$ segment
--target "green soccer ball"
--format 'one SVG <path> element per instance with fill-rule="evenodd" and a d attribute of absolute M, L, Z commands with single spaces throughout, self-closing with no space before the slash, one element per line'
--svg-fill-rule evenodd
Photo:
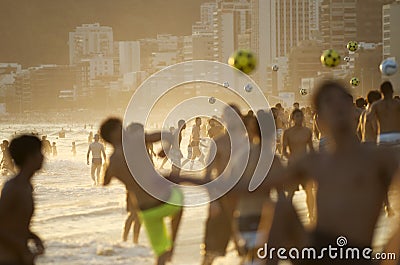
<path fill-rule="evenodd" d="M 341 58 L 341 57 L 338 52 L 332 49 L 328 49 L 330 50 L 325 50 L 321 56 L 321 62 L 324 66 L 331 67 L 335 67 L 340 64 Z"/>
<path fill-rule="evenodd" d="M 245 74 L 249 74 L 253 71 L 255 70 L 257 63 L 256 57 L 255 57 L 254 53 L 248 50 L 238 50 L 231 55 L 228 61 L 228 64 L 245 73 Z"/>

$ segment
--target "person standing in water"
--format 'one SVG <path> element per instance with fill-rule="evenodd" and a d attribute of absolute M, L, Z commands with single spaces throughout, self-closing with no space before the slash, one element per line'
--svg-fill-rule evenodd
<path fill-rule="evenodd" d="M 98 184 L 100 180 L 100 173 L 102 166 L 102 154 L 105 162 L 106 160 L 106 156 L 104 148 L 104 145 L 99 142 L 100 137 L 97 133 L 94 137 L 94 142 L 90 144 L 88 149 L 87 156 L 87 163 L 89 166 L 89 157 L 91 152 L 92 154 L 92 158 L 91 175 L 93 182 L 94 186 Z"/>
<path fill-rule="evenodd" d="M 74 142 L 72 142 L 72 149 L 71 150 L 74 157 L 76 156 L 76 143 Z"/>
<path fill-rule="evenodd" d="M 8 173 L 15 174 L 15 166 L 13 161 L 10 155 L 9 150 L 9 143 L 7 140 L 3 140 L 3 142 L 1 145 L 1 150 L 3 154 L 2 159 L 0 163 L 1 167 L 1 169 L 6 171 Z"/>
<path fill-rule="evenodd" d="M 52 145 L 52 154 L 54 157 L 58 155 L 56 144 L 56 142 L 53 142 Z"/>
<path fill-rule="evenodd" d="M 30 224 L 34 211 L 33 186 L 32 188 L 31 180 L 35 173 L 41 169 L 44 157 L 42 153 L 42 143 L 37 137 L 33 136 L 23 135 L 11 141 L 10 148 L 10 153 L 13 160 L 20 170 L 15 177 L 6 182 L 1 193 L 0 204 L 0 264 L 10 264 L 33 265 L 37 256 L 44 254 L 44 246 L 40 238 L 30 230 Z M 31 251 L 27 244 L 29 240 L 33 240 L 35 250 Z"/>

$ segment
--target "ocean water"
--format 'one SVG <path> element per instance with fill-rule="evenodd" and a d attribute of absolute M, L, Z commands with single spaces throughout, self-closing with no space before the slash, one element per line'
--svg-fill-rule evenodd
<path fill-rule="evenodd" d="M 90 131 L 96 132 L 97 128 L 88 126 L 85 130 L 83 124 L 76 125 L 71 128 L 68 124 L 18 124 L 6 125 L 2 124 L 0 134 L 0 139 L 11 139 L 14 134 L 35 132 L 41 135 L 47 135 L 49 142 L 56 142 L 58 155 L 46 158 L 43 169 L 33 177 L 34 194 L 36 206 L 30 229 L 35 232 L 43 239 L 47 252 L 36 261 L 38 265 L 56 264 L 83 264 L 134 264 L 147 265 L 154 264 L 154 259 L 143 228 L 141 231 L 138 245 L 132 244 L 132 230 L 127 242 L 122 242 L 122 229 L 126 217 L 125 190 L 124 186 L 114 179 L 108 187 L 93 186 L 90 174 L 90 167 L 86 163 L 86 154 L 88 147 L 87 138 Z M 208 210 L 207 206 L 185 208 L 178 239 L 173 264 L 200 264 L 200 246 L 203 237 L 204 225 Z M 238 259 L 235 253 L 231 252 L 227 257 L 219 261 L 215 264 L 238 264 Z M 58 140 L 58 133 L 63 127 L 66 132 L 66 137 Z M 75 140 L 77 153 L 74 158 L 71 149 Z M 113 149 L 107 145 L 106 150 L 108 156 Z M 0 177 L 0 184 L 4 183 L 8 177 Z"/>
<path fill-rule="evenodd" d="M 87 139 L 89 131 L 97 132 L 97 128 L 88 126 L 85 130 L 83 124 L 77 124 L 73 126 L 66 124 L 26 124 L 19 124 L 1 125 L 0 139 L 10 139 L 14 133 L 28 133 L 33 131 L 41 135 L 47 135 L 49 140 L 57 143 L 58 153 L 56 157 L 51 156 L 47 158 L 42 169 L 33 179 L 36 208 L 32 223 L 31 229 L 40 235 L 46 245 L 46 253 L 37 260 L 37 264 L 42 265 L 56 264 L 60 265 L 115 264 L 130 264 L 147 265 L 154 264 L 154 259 L 143 228 L 141 232 L 138 245 L 132 244 L 132 233 L 127 242 L 122 242 L 122 229 L 126 217 L 125 194 L 125 187 L 115 180 L 108 187 L 92 186 L 92 181 L 90 175 L 90 166 L 86 165 Z M 176 249 L 172 264 L 193 265 L 201 264 L 200 247 L 204 234 L 204 224 L 207 217 L 208 206 L 185 208 L 180 230 L 179 231 Z M 383 244 L 396 227 L 394 223 L 395 218 L 388 219 L 382 216 L 377 227 L 376 246 Z M 215 265 L 230 265 L 241 264 L 231 243 L 228 247 L 228 253 L 226 257 L 216 260 Z M 303 221 L 307 222 L 303 191 L 295 195 L 296 206 Z M 58 133 L 63 127 L 66 132 L 66 137 L 58 140 Z M 73 156 L 71 150 L 72 141 L 76 142 L 77 156 Z M 0 184 L 4 183 L 7 177 L 0 177 Z M 188 134 L 184 137 L 183 147 L 188 140 Z M 113 150 L 107 145 L 107 155 Z M 397 201 L 394 205 L 395 209 L 400 209 Z M 155 161 L 160 164 L 161 160 Z"/>

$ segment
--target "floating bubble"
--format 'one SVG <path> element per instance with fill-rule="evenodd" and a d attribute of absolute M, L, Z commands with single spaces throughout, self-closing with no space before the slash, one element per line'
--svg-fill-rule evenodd
<path fill-rule="evenodd" d="M 208 100 L 210 104 L 214 104 L 216 102 L 216 98 L 214 97 L 210 97 Z"/>
<path fill-rule="evenodd" d="M 223 85 L 226 89 L 227 88 L 229 87 L 229 83 L 227 81 L 223 83 Z"/>
<path fill-rule="evenodd" d="M 251 92 L 253 88 L 253 86 L 251 84 L 247 84 L 247 86 L 246 84 L 244 88 L 246 92 Z"/>

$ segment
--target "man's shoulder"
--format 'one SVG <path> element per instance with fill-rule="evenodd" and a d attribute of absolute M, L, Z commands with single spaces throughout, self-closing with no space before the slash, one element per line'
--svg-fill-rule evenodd
<path fill-rule="evenodd" d="M 21 189 L 21 187 L 19 183 L 17 183 L 17 181 L 14 176 L 14 178 L 9 179 L 4 185 L 1 193 L 3 196 L 3 194 L 8 196 L 13 195 L 18 195 Z"/>

